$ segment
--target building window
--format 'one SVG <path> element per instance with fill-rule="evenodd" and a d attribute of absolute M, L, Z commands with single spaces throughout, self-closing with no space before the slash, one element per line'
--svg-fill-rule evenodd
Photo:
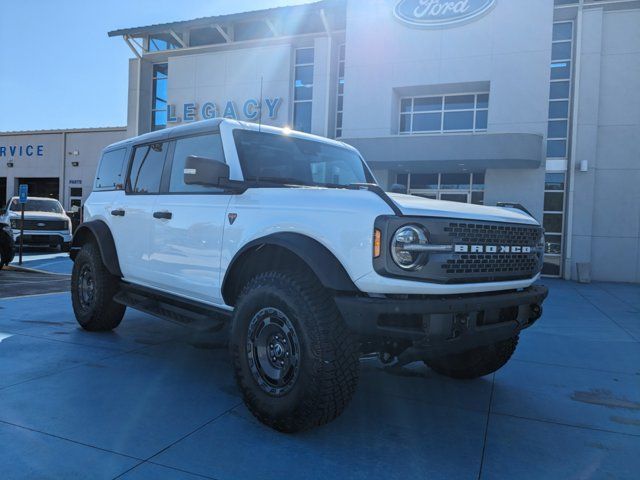
<path fill-rule="evenodd" d="M 338 138 L 342 137 L 343 113 L 344 91 L 345 58 L 345 46 L 343 43 L 339 48 L 338 71 L 337 96 L 336 119 L 336 126 L 335 137 Z"/>
<path fill-rule="evenodd" d="M 165 128 L 167 124 L 167 92 L 168 70 L 168 63 L 153 64 L 152 92 L 153 90 L 152 107 L 151 130 L 153 131 Z"/>
<path fill-rule="evenodd" d="M 564 207 L 566 176 L 564 172 L 547 173 L 545 179 L 543 224 L 545 231 L 545 251 L 544 264 L 542 273 L 546 275 L 559 276 L 561 272 L 562 246 L 564 218 Z"/>
<path fill-rule="evenodd" d="M 171 34 L 167 33 L 162 33 L 150 36 L 149 37 L 149 42 L 148 51 L 153 52 L 176 49 L 181 48 L 180 44 Z"/>
<path fill-rule="evenodd" d="M 571 117 L 571 90 L 573 50 L 573 23 L 569 21 L 553 23 L 548 118 L 546 148 L 546 159 L 569 159 L 569 129 Z M 564 211 L 567 176 L 565 172 L 547 172 L 545 180 L 543 218 L 543 225 L 545 229 L 545 255 L 542 273 L 551 276 L 560 276 L 562 272 L 562 266 L 564 227 L 565 216 Z"/>
<path fill-rule="evenodd" d="M 426 198 L 453 201 L 464 203 L 471 203 L 480 205 L 484 204 L 485 176 L 484 172 L 479 172 L 475 173 L 435 173 L 431 174 L 415 173 L 411 173 L 397 174 L 396 183 L 406 186 L 408 193 Z"/>
<path fill-rule="evenodd" d="M 465 132 L 487 131 L 489 93 L 478 93 L 472 94 L 420 97 L 408 97 L 400 99 L 400 126 L 399 130 L 401 134 Z"/>
<path fill-rule="evenodd" d="M 313 80 L 314 58 L 314 48 L 299 48 L 295 50 L 294 83 L 294 97 L 293 120 L 294 130 L 309 132 L 311 131 L 312 115 Z"/>

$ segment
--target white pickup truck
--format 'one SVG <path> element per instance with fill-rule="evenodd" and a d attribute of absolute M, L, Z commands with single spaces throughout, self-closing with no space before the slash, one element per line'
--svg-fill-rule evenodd
<path fill-rule="evenodd" d="M 383 192 L 359 152 L 344 143 L 298 132 L 223 119 L 214 119 L 154 132 L 111 145 L 104 150 L 92 193 L 85 204 L 84 220 L 73 238 L 72 302 L 78 323 L 89 331 L 109 330 L 118 326 L 127 306 L 184 324 L 213 325 L 231 322 L 230 349 L 237 382 L 249 409 L 264 423 L 281 431 L 292 432 L 327 423 L 342 413 L 357 386 L 360 355 L 377 353 L 383 362 L 423 361 L 438 373 L 457 378 L 473 378 L 491 373 L 505 364 L 515 349 L 520 331 L 539 319 L 548 289 L 534 284 L 542 267 L 544 239 L 542 227 L 529 215 L 519 210 L 445 202 Z"/>

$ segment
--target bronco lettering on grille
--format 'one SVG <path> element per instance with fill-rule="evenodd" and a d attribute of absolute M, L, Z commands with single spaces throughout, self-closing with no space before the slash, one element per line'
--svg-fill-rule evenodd
<path fill-rule="evenodd" d="M 531 253 L 533 248 L 529 246 L 511 245 L 471 245 L 457 244 L 453 246 L 456 253 Z"/>

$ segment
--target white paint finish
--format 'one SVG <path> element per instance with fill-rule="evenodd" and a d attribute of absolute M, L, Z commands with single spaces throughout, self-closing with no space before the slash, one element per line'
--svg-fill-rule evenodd
<path fill-rule="evenodd" d="M 224 229 L 227 222 L 227 209 L 231 196 L 227 194 L 213 195 L 158 195 L 153 211 L 166 211 L 172 213 L 172 219 L 153 219 L 150 234 L 149 268 L 154 274 L 147 280 L 152 286 L 181 295 L 219 304 L 223 303 L 220 294 L 220 255 Z"/>
<path fill-rule="evenodd" d="M 534 280 L 485 284 L 438 285 L 383 277 L 372 271 L 372 231 L 377 216 L 394 214 L 392 210 L 377 194 L 366 190 L 319 188 L 250 188 L 242 194 L 230 195 L 125 195 L 123 191 L 93 193 L 87 205 L 87 220 L 102 220 L 107 222 L 113 233 L 125 280 L 162 289 L 174 294 L 222 306 L 221 281 L 235 254 L 251 241 L 276 233 L 293 232 L 314 239 L 327 248 L 343 266 L 353 281 L 367 293 L 457 293 L 519 288 L 531 284 Z M 537 224 L 532 218 L 516 210 L 430 200 L 393 193 L 392 198 L 406 215 L 486 220 L 527 224 Z M 239 175 L 240 171 L 232 135 L 233 128 L 258 129 L 257 125 L 225 120 L 220 126 L 226 158 L 233 176 Z M 274 127 L 264 126 L 262 131 L 275 134 L 284 134 L 339 146 L 338 142 L 298 132 L 286 133 Z M 172 211 L 172 220 L 153 219 L 153 211 Z M 120 207 L 126 211 L 125 217 L 112 217 L 109 211 Z M 227 221 L 228 212 L 238 216 L 231 226 Z"/>
<path fill-rule="evenodd" d="M 91 194 L 85 206 L 85 221 L 96 220 L 102 220 L 108 225 L 113 237 L 118 254 L 120 267 L 125 279 L 142 283 L 147 283 L 154 276 L 149 270 L 150 237 L 151 233 L 153 208 L 156 200 L 156 195 L 126 195 L 124 191 L 99 191 Z M 112 216 L 110 211 L 120 209 L 125 210 L 125 216 Z"/>
<path fill-rule="evenodd" d="M 383 277 L 372 271 L 366 275 L 359 278 L 355 281 L 356 286 L 362 291 L 370 293 L 393 294 L 418 294 L 441 295 L 477 293 L 496 291 L 512 289 L 526 288 L 535 282 L 539 277 L 538 275 L 531 279 L 506 282 L 499 282 L 447 285 L 396 279 L 387 277 Z"/>
<path fill-rule="evenodd" d="M 510 222 L 526 224 L 537 225 L 536 221 L 528 215 L 518 210 L 476 205 L 472 204 L 429 199 L 416 196 L 393 193 L 388 195 L 398 204 L 405 215 L 414 215 L 432 217 L 449 218 L 472 219 L 502 222 Z"/>

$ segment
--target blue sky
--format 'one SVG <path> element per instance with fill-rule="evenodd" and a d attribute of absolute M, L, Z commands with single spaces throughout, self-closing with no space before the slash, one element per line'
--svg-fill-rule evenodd
<path fill-rule="evenodd" d="M 107 0 L 0 0 L 0 131 L 113 126 L 126 125 L 128 59 L 133 55 L 120 37 L 108 38 L 107 31 L 123 28 L 294 4 L 309 3 L 309 0 Z"/>

